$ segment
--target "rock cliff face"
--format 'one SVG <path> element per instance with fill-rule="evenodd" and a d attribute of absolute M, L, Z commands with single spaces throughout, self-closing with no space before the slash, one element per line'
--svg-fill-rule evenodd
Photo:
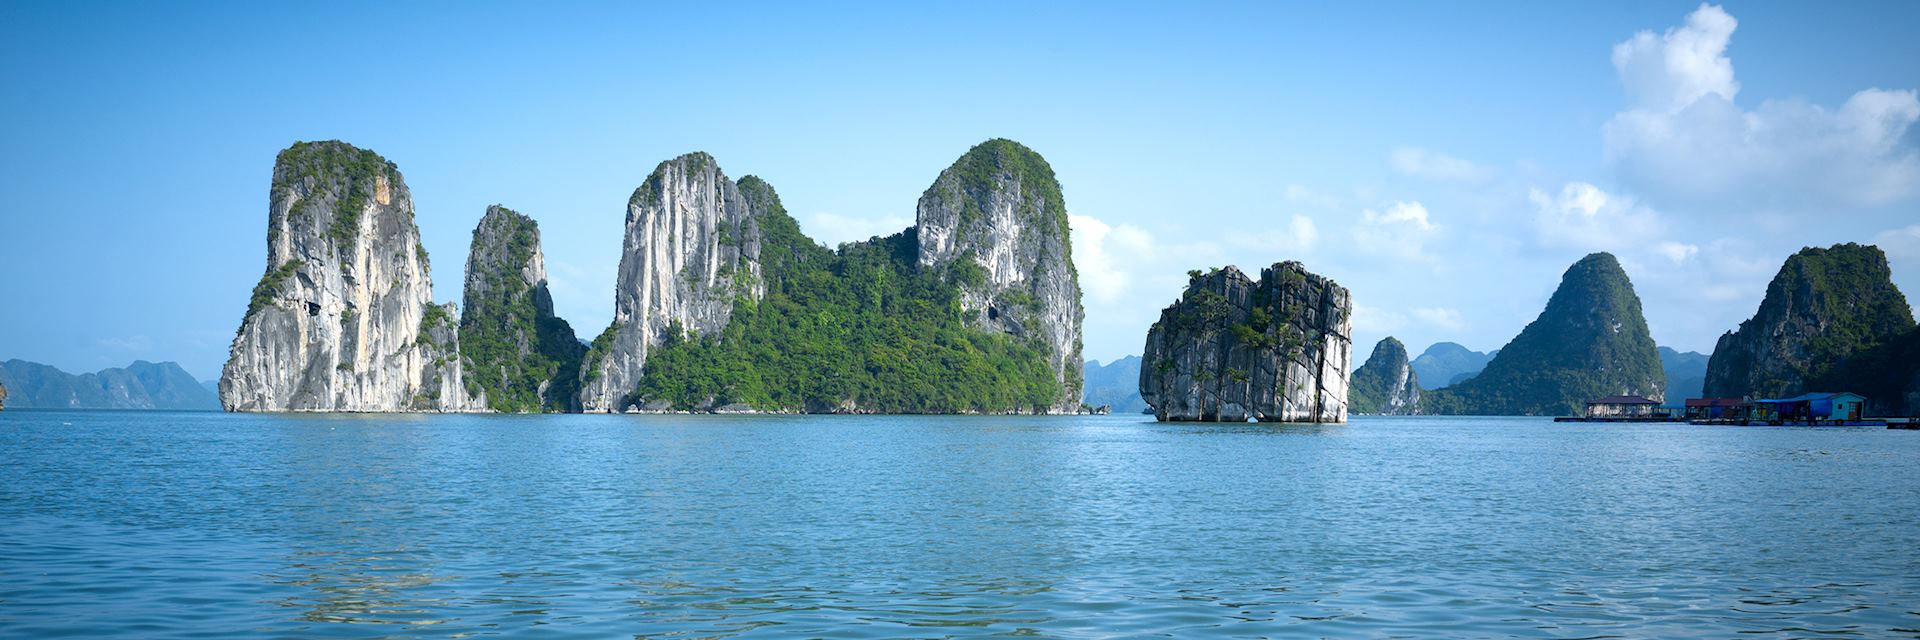
<path fill-rule="evenodd" d="M 1084 315 L 1072 256 L 1068 219 L 1061 190 L 1049 164 L 1034 151 L 1009 140 L 993 139 L 976 146 L 940 174 L 919 200 L 916 215 L 919 264 L 926 268 L 972 263 L 980 269 L 965 268 L 961 286 L 963 312 L 968 314 L 974 327 L 1040 340 L 1046 346 L 1063 393 L 1053 410 L 1070 413 L 1079 407 L 1082 391 L 1081 325 Z"/>
<path fill-rule="evenodd" d="M 717 335 L 727 324 L 735 298 L 758 299 L 765 291 L 759 259 L 761 233 L 747 200 L 707 153 L 691 153 L 660 164 L 628 201 L 622 257 L 617 277 L 614 321 L 594 343 L 583 364 L 579 396 L 580 409 L 590 412 L 620 411 L 629 407 L 629 395 L 639 382 L 650 350 L 666 339 L 686 335 Z"/>
<path fill-rule="evenodd" d="M 575 405 L 580 362 L 585 351 L 568 323 L 554 315 L 536 221 L 499 205 L 490 206 L 474 231 L 467 266 L 459 339 L 469 393 L 497 412 L 566 411 Z"/>
<path fill-rule="evenodd" d="M 6 388 L 4 384 L 0 384 L 0 409 L 4 409 L 5 403 L 7 396 L 7 392 Z"/>
<path fill-rule="evenodd" d="M 1848 243 L 1827 248 L 1806 248 L 1789 258 L 1771 282 L 1756 315 L 1720 338 L 1707 366 L 1704 394 L 1715 397 L 1783 397 L 1810 391 L 1838 391 L 1850 389 L 1816 389 L 1808 386 L 1854 355 L 1872 350 L 1912 330 L 1915 323 L 1906 299 L 1891 281 L 1891 272 L 1884 254 L 1875 246 Z"/>
<path fill-rule="evenodd" d="M 221 404 L 230 411 L 455 411 L 479 408 L 466 397 L 451 310 L 433 303 L 427 255 L 420 243 L 409 192 L 396 167 L 375 153 L 335 141 L 296 144 L 278 154 L 270 196 L 266 272 L 256 286 L 220 381 Z"/>
<path fill-rule="evenodd" d="M 1421 390 L 1417 374 L 1411 366 L 1405 346 L 1392 336 L 1378 342 L 1365 363 L 1353 372 L 1349 392 L 1349 408 L 1352 413 L 1390 415 L 1412 415 L 1420 413 L 1419 408 Z"/>
<path fill-rule="evenodd" d="M 1320 276 L 1308 273 L 1298 262 L 1283 262 L 1264 270 L 1256 283 L 1232 266 L 1193 278 L 1179 301 L 1164 310 L 1147 335 L 1140 380 L 1141 395 L 1161 421 L 1223 421 L 1344 422 L 1347 416 L 1351 301 L 1347 290 Z"/>
<path fill-rule="evenodd" d="M 1432 414 L 1502 415 L 1578 415 L 1587 400 L 1610 395 L 1642 395 L 1659 401 L 1664 398 L 1665 376 L 1638 299 L 1626 274 L 1612 254 L 1594 253 L 1571 265 L 1541 314 L 1491 360 L 1480 374 L 1450 387 L 1430 391 L 1423 397 L 1423 411 Z"/>
<path fill-rule="evenodd" d="M 585 411 L 756 410 L 865 413 L 1072 412 L 1081 405 L 1080 302 L 1059 186 L 1043 158 L 1014 142 L 994 139 L 976 147 L 944 171 L 920 199 L 918 225 L 895 235 L 828 249 L 803 236 L 769 184 L 750 175 L 733 183 L 706 154 L 690 154 L 661 164 L 629 202 L 614 321 L 594 342 L 581 365 L 580 407 Z"/>

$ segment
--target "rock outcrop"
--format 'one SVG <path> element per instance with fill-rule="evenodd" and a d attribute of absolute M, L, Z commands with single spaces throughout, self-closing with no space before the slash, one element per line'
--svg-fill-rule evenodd
<path fill-rule="evenodd" d="M 1081 408 L 1080 301 L 1059 185 L 1043 158 L 1014 142 L 993 139 L 976 147 L 947 169 L 921 197 L 918 226 L 893 235 L 826 249 L 803 235 L 769 184 L 751 175 L 731 182 L 706 153 L 689 154 L 661 164 L 630 199 L 613 323 L 594 341 L 581 366 L 580 407 L 586 411 L 745 410 L 861 413 L 1074 412 Z"/>
<path fill-rule="evenodd" d="M 0 409 L 4 409 L 5 403 L 7 396 L 7 391 L 4 383 L 0 383 Z"/>
<path fill-rule="evenodd" d="M 1263 270 L 1257 283 L 1231 266 L 1201 276 L 1197 271 L 1179 301 L 1165 309 L 1147 334 L 1139 392 L 1161 421 L 1210 421 L 1345 422 L 1348 409 L 1348 372 L 1350 361 L 1351 300 L 1347 290 L 1289 260 Z"/>
<path fill-rule="evenodd" d="M 727 325 L 735 298 L 758 299 L 765 292 L 759 260 L 761 233 L 752 210 L 735 182 L 727 178 L 710 155 L 698 151 L 659 164 L 628 201 L 622 257 L 617 275 L 615 317 L 583 361 L 578 405 L 586 412 L 622 411 L 630 406 L 630 395 L 639 382 L 650 350 L 665 340 L 690 335 L 716 335 Z"/>
<path fill-rule="evenodd" d="M 219 383 L 221 403 L 229 411 L 459 411 L 479 408 L 465 394 L 452 309 L 432 302 L 428 259 L 416 227 L 410 194 L 396 166 L 376 154 L 338 141 L 298 143 L 280 153 L 274 169 L 268 222 L 266 271 L 255 288 Z"/>
<path fill-rule="evenodd" d="M 1920 328 L 1915 328 L 1875 346 L 1858 351 L 1808 381 L 1806 391 L 1847 391 L 1861 394 L 1867 398 L 1867 415 L 1875 417 L 1920 417 Z"/>
<path fill-rule="evenodd" d="M 1826 248 L 1807 248 L 1788 258 L 1771 283 L 1754 316 L 1720 338 L 1708 364 L 1704 392 L 1709 397 L 1784 397 L 1810 391 L 1860 390 L 1810 387 L 1852 356 L 1875 349 L 1913 330 L 1916 325 L 1906 298 L 1891 281 L 1891 272 L 1885 256 L 1878 247 L 1848 243 Z M 1852 381 L 1835 378 L 1835 384 Z"/>
<path fill-rule="evenodd" d="M 1367 360 L 1352 373 L 1349 389 L 1349 409 L 1351 413 L 1382 415 L 1418 415 L 1421 390 L 1417 374 L 1411 366 L 1404 345 L 1392 336 L 1378 342 Z"/>
<path fill-rule="evenodd" d="M 1080 406 L 1082 390 L 1081 327 L 1084 316 L 1075 268 L 1072 261 L 1069 223 L 1061 189 L 1050 166 L 1039 154 L 1011 140 L 993 139 L 976 146 L 945 170 L 922 195 L 915 213 L 919 264 L 926 268 L 972 263 L 980 268 L 961 270 L 962 308 L 976 327 L 1040 341 L 1047 349 L 1063 393 L 1052 410 L 1071 414 Z"/>
<path fill-rule="evenodd" d="M 1454 385 L 1428 392 L 1423 399 L 1423 412 L 1431 414 L 1500 415 L 1578 415 L 1587 400 L 1612 395 L 1639 395 L 1658 400 L 1665 398 L 1665 375 L 1631 282 L 1611 253 L 1594 253 L 1571 265 L 1541 314 L 1491 360 L 1480 374 Z"/>
<path fill-rule="evenodd" d="M 567 411 L 575 405 L 580 362 L 586 349 L 567 322 L 554 315 L 537 223 L 530 218 L 499 205 L 490 206 L 474 230 L 467 264 L 463 304 L 458 337 L 469 394 L 496 412 Z"/>

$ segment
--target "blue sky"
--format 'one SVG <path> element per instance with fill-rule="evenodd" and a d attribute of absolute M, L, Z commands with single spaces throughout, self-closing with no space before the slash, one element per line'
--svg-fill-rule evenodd
<path fill-rule="evenodd" d="M 439 299 L 457 300 L 470 230 L 489 203 L 507 204 L 540 220 L 558 312 L 590 337 L 610 320 L 625 199 L 659 161 L 693 149 L 713 152 L 728 175 L 766 177 L 812 236 L 832 244 L 907 227 L 918 195 L 958 154 L 987 137 L 1012 137 L 1045 155 L 1064 184 L 1087 301 L 1086 355 L 1104 360 L 1138 352 L 1147 326 L 1196 267 L 1297 259 L 1351 287 L 1356 298 L 1356 359 L 1390 333 L 1417 351 L 1440 339 L 1497 349 L 1534 317 L 1567 265 L 1593 249 L 1617 252 L 1634 279 L 1658 342 L 1700 352 L 1753 311 L 1780 261 L 1803 245 L 1881 242 L 1905 291 L 1920 291 L 1920 100 L 1919 3 L 1484 3 L 1202 4 L 478 4 L 26 3 L 0 5 L 0 337 L 0 354 L 82 371 L 146 359 L 179 361 L 200 378 L 215 378 L 263 263 L 267 189 L 274 153 L 297 140 L 344 139 L 396 161 L 413 192 Z"/>

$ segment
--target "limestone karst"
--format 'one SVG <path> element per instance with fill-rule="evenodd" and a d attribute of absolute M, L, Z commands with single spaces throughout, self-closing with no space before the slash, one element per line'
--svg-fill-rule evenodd
<path fill-rule="evenodd" d="M 374 152 L 336 141 L 297 143 L 278 154 L 273 171 L 267 225 L 265 270 L 252 295 L 219 382 L 221 404 L 230 411 L 458 411 L 479 408 L 465 393 L 452 307 L 432 302 L 428 258 L 415 225 L 412 198 L 396 166 Z"/>
<path fill-rule="evenodd" d="M 504 206 L 490 206 L 474 230 L 467 264 L 459 339 L 466 384 L 471 395 L 482 400 L 489 409 L 504 412 L 566 411 L 575 404 L 579 364 L 586 348 L 578 341 L 570 324 L 554 315 L 537 222 Z"/>
<path fill-rule="evenodd" d="M 750 175 L 734 183 L 708 154 L 694 153 L 661 163 L 629 200 L 613 322 L 594 342 L 582 365 L 580 404 L 585 411 L 666 410 L 749 410 L 900 413 L 1003 412 L 1065 413 L 1080 409 L 1080 294 L 1071 258 L 1064 201 L 1051 169 L 1037 153 L 1008 140 L 991 140 L 975 147 L 942 172 L 920 199 L 915 226 L 894 235 L 828 249 L 802 235 L 769 183 Z"/>
<path fill-rule="evenodd" d="M 1290 260 L 1263 270 L 1257 282 L 1231 266 L 1203 274 L 1195 272 L 1180 299 L 1164 310 L 1148 334 L 1142 359 L 1140 394 L 1161 421 L 1203 421 L 1344 422 L 1347 416 L 1352 302 L 1346 289 Z"/>
<path fill-rule="evenodd" d="M 1419 408 L 1421 393 L 1418 375 L 1411 366 L 1406 349 L 1400 341 L 1392 337 L 1387 337 L 1378 342 L 1367 360 L 1352 372 L 1349 389 L 1349 411 L 1357 414 L 1407 415 L 1420 413 Z"/>
<path fill-rule="evenodd" d="M 1707 397 L 1786 397 L 1808 391 L 1838 391 L 1843 389 L 1809 389 L 1809 383 L 1828 374 L 1845 359 L 1888 342 L 1915 328 L 1915 322 L 1907 300 L 1891 280 L 1891 271 L 1884 253 L 1875 246 L 1848 243 L 1825 248 L 1806 248 L 1787 259 L 1771 282 L 1755 314 L 1736 329 L 1721 336 L 1708 362 L 1704 393 Z"/>
<path fill-rule="evenodd" d="M 1639 395 L 1662 401 L 1665 394 L 1665 373 L 1631 282 L 1613 255 L 1603 252 L 1588 255 L 1570 266 L 1540 315 L 1494 356 L 1481 373 L 1459 383 L 1423 394 L 1422 407 L 1425 413 L 1484 415 L 1578 415 L 1588 400 L 1613 395 Z"/>

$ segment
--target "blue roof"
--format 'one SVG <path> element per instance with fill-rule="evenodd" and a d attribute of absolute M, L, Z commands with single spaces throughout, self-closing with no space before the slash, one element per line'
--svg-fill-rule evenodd
<path fill-rule="evenodd" d="M 1786 403 L 1821 400 L 1835 399 L 1841 396 L 1849 396 L 1865 400 L 1863 396 L 1849 392 L 1816 392 L 1806 393 L 1796 397 L 1781 399 L 1760 399 L 1755 402 L 1768 403 Z"/>

